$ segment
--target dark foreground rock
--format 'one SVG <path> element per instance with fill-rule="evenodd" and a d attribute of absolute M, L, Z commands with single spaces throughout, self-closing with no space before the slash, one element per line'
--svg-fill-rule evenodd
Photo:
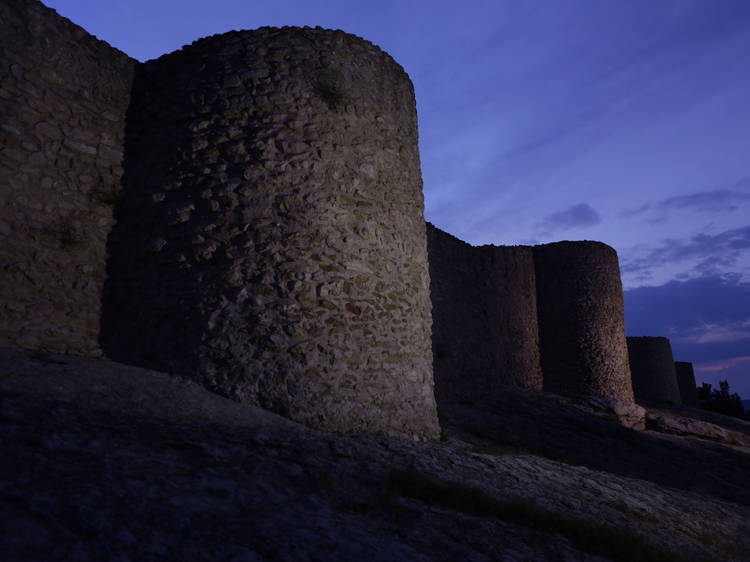
<path fill-rule="evenodd" d="M 637 432 L 589 412 L 587 408 L 523 394 L 482 406 L 440 405 L 447 442 L 417 443 L 369 435 L 337 436 L 313 432 L 267 412 L 231 402 L 179 378 L 113 363 L 52 356 L 31 356 L 5 349 L 0 355 L 0 549 L 4 560 L 602 560 L 610 559 L 743 560 L 750 551 L 748 480 L 750 454 L 739 444 L 656 431 Z M 672 483 L 664 475 L 675 472 Z"/>

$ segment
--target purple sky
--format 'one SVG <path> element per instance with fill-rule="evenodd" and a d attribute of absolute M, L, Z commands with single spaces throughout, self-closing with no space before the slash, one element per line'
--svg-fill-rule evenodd
<path fill-rule="evenodd" d="M 595 239 L 606 242 L 618 250 L 625 291 L 628 334 L 669 336 L 677 360 L 694 361 L 698 383 L 729 379 L 731 389 L 750 399 L 750 3 L 746 0 L 566 0 L 457 2 L 406 0 L 372 2 L 296 0 L 45 0 L 45 4 L 138 60 L 152 59 L 206 35 L 269 25 L 305 25 L 338 28 L 366 38 L 390 53 L 408 72 L 416 88 L 427 220 L 472 244 L 530 244 L 561 240 Z"/>

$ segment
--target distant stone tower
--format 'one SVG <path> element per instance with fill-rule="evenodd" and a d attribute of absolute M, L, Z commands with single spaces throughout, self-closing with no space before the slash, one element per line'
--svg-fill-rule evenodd
<path fill-rule="evenodd" d="M 433 349 L 436 392 L 438 400 L 468 400 L 484 397 L 507 386 L 542 391 L 542 375 L 539 360 L 539 349 L 533 252 L 530 246 L 489 246 L 473 247 L 427 223 L 433 322 Z"/>
<path fill-rule="evenodd" d="M 304 28 L 263 29 L 212 36 L 138 67 L 126 136 L 125 193 L 109 243 L 109 280 L 105 288 L 102 337 L 105 350 L 115 359 L 189 375 L 215 391 L 244 402 L 259 405 L 314 427 L 337 431 L 378 431 L 416 438 L 435 438 L 439 432 L 433 389 L 429 284 L 414 92 L 408 76 L 391 57 L 367 41 L 340 31 Z"/>
<path fill-rule="evenodd" d="M 617 255 L 614 249 L 602 243 L 585 241 L 581 242 L 560 242 L 533 247 L 534 252 L 541 352 L 541 359 L 545 390 L 569 396 L 594 396 L 610 398 L 627 403 L 633 403 L 633 391 L 630 378 L 624 319 L 624 304 Z"/>
<path fill-rule="evenodd" d="M 627 343 L 631 368 L 634 393 L 637 401 L 670 402 L 678 405 L 681 401 L 671 346 L 669 340 L 664 337 L 627 337 Z"/>
<path fill-rule="evenodd" d="M 682 404 L 695 407 L 698 407 L 699 403 L 694 373 L 693 364 L 689 362 L 675 362 L 675 368 L 677 381 Z"/>

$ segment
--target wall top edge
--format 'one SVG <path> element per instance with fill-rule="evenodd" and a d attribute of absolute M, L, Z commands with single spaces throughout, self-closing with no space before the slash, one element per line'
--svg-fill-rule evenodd
<path fill-rule="evenodd" d="M 318 26 L 285 26 L 281 27 L 271 26 L 261 26 L 253 29 L 232 30 L 199 38 L 173 51 L 163 54 L 156 58 L 147 60 L 143 64 L 181 53 L 185 53 L 197 48 L 202 48 L 213 42 L 230 42 L 234 40 L 241 40 L 246 37 L 269 35 L 277 37 L 284 35 L 310 39 L 317 39 L 324 38 L 342 43 L 347 42 L 356 42 L 375 50 L 388 58 L 406 74 L 402 66 L 386 51 L 372 42 L 357 35 L 338 29 L 331 29 Z"/>
<path fill-rule="evenodd" d="M 109 50 L 114 57 L 120 58 L 130 64 L 139 64 L 141 62 L 88 31 L 68 18 L 60 14 L 53 8 L 49 7 L 42 2 L 37 0 L 11 0 L 10 4 L 10 8 L 45 11 L 54 14 L 57 19 L 61 20 L 63 24 L 68 26 L 74 30 L 78 40 L 90 43 L 102 49 Z"/>
<path fill-rule="evenodd" d="M 662 336 L 627 336 L 627 342 L 651 342 L 664 341 L 669 342 L 669 338 Z"/>
<path fill-rule="evenodd" d="M 611 246 L 603 242 L 591 240 L 566 240 L 534 245 L 498 245 L 494 244 L 472 245 L 449 233 L 435 226 L 432 222 L 426 221 L 427 225 L 435 230 L 440 234 L 451 238 L 455 241 L 473 248 L 484 249 L 501 248 L 532 249 L 557 248 L 569 247 L 572 248 L 582 248 L 586 247 L 603 249 L 607 251 L 611 251 L 616 253 L 616 250 Z"/>

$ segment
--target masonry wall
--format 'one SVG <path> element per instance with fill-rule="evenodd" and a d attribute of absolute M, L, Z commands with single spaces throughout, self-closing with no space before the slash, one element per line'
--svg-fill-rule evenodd
<path fill-rule="evenodd" d="M 497 391 L 506 385 L 535 390 L 542 390 L 542 378 L 540 366 L 533 253 L 531 247 L 471 246 L 427 223 L 433 323 L 432 338 L 435 382 L 438 401 L 471 400 Z"/>
<path fill-rule="evenodd" d="M 544 388 L 569 395 L 593 394 L 632 402 L 617 256 L 611 248 L 599 243 L 562 243 L 536 247 L 472 247 L 429 225 L 431 300 L 413 88 L 402 68 L 373 44 L 339 31 L 291 28 L 236 32 L 211 37 L 142 65 L 33 0 L 9 0 L 0 5 L 0 308 L 0 345 L 98 356 L 100 343 L 116 360 L 189 375 L 213 390 L 244 402 L 257 404 L 314 427 L 338 431 L 377 431 L 420 439 L 439 435 L 433 384 L 433 361 L 441 399 L 471 399 L 511 386 L 538 390 Z"/>
<path fill-rule="evenodd" d="M 613 248 L 601 243 L 585 241 L 581 242 L 561 242 L 533 247 L 534 254 L 542 368 L 545 390 L 569 396 L 591 395 L 610 398 L 623 402 L 633 402 L 633 389 L 631 383 L 625 332 L 624 305 L 617 255 Z"/>
<path fill-rule="evenodd" d="M 208 38 L 138 67 L 128 121 L 125 197 L 117 211 L 118 223 L 110 238 L 110 260 L 102 339 L 109 355 L 119 360 L 190 375 L 211 389 L 244 402 L 260 405 L 307 424 L 328 430 L 377 431 L 420 438 L 440 435 L 433 390 L 429 282 L 415 103 L 412 84 L 400 66 L 378 48 L 354 35 L 321 29 L 265 28 L 249 32 L 234 32 Z"/>
<path fill-rule="evenodd" d="M 101 297 L 105 273 L 107 235 L 112 225 L 112 205 L 117 197 L 122 171 L 124 124 L 136 62 L 34 0 L 4 0 L 0 5 L 0 317 L 0 345 L 97 356 Z"/>
<path fill-rule="evenodd" d="M 671 346 L 669 340 L 664 337 L 627 337 L 627 343 L 631 367 L 633 387 L 637 401 L 669 402 L 679 404 L 681 401 Z"/>
<path fill-rule="evenodd" d="M 681 403 L 689 406 L 698 407 L 699 403 L 694 373 L 693 364 L 689 362 L 675 362 L 675 371 L 680 395 Z"/>

